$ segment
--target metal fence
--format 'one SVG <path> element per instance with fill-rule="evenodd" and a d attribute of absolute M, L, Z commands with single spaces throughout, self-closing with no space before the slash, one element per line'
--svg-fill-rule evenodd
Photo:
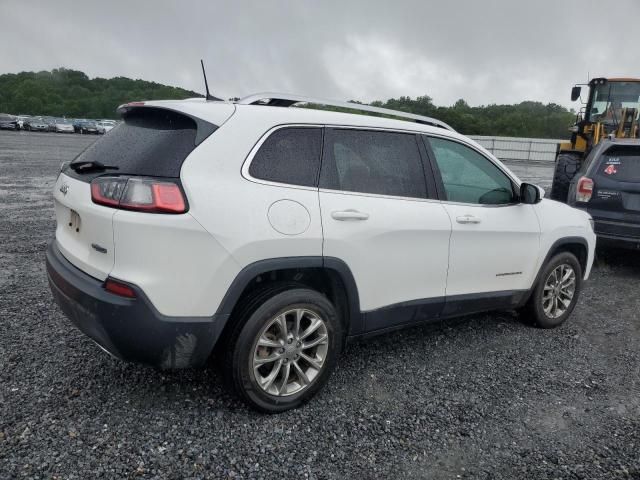
<path fill-rule="evenodd" d="M 505 137 L 476 136 L 470 137 L 495 155 L 498 159 L 517 162 L 554 162 L 558 146 L 564 140 Z"/>

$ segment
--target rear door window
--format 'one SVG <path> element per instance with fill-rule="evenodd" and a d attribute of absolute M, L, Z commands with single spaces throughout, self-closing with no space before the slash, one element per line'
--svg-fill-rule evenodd
<path fill-rule="evenodd" d="M 427 197 L 427 190 L 424 171 L 416 136 L 412 134 L 392 132 L 342 129 L 327 129 L 320 187 L 328 189 L 393 196 L 423 198 Z"/>
<path fill-rule="evenodd" d="M 145 107 L 133 110 L 125 115 L 124 122 L 111 130 L 108 134 L 88 147 L 73 162 L 99 162 L 114 168 L 106 170 L 107 173 L 120 175 L 124 174 L 135 175 L 178 178 L 184 160 L 196 147 L 197 124 L 194 120 L 177 112 L 161 109 Z M 87 182 L 105 171 L 81 174 L 76 173 L 73 169 L 67 168 L 64 173 Z"/>
<path fill-rule="evenodd" d="M 317 186 L 317 181 L 320 163 L 322 144 L 322 127 L 286 127 L 275 131 L 265 140 L 254 157 L 249 167 L 249 173 L 253 178 L 280 183 L 313 187 Z"/>

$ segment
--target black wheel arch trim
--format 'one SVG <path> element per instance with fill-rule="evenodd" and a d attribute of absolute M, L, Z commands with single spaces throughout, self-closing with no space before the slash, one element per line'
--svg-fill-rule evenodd
<path fill-rule="evenodd" d="M 261 260 L 250 264 L 243 268 L 235 277 L 224 296 L 215 315 L 230 315 L 245 289 L 255 277 L 268 272 L 293 269 L 317 268 L 329 270 L 335 272 L 344 284 L 350 319 L 348 327 L 348 334 L 356 334 L 362 331 L 364 318 L 360 311 L 359 294 L 353 274 L 345 262 L 335 257 L 309 256 L 283 257 Z"/>
<path fill-rule="evenodd" d="M 447 299 L 426 299 L 389 306 L 375 311 L 362 312 L 360 308 L 359 294 L 355 279 L 349 267 L 343 260 L 333 257 L 312 256 L 290 257 L 283 257 L 261 260 L 248 265 L 238 273 L 227 290 L 214 316 L 228 320 L 246 288 L 257 276 L 273 271 L 312 268 L 327 269 L 338 275 L 345 287 L 349 314 L 349 321 L 347 326 L 347 337 L 356 337 L 372 333 L 367 325 L 367 316 L 382 316 L 375 322 L 377 331 L 387 331 L 382 325 L 389 324 L 392 329 L 402 328 L 402 325 L 394 325 L 388 320 L 389 315 L 397 316 L 404 307 L 418 308 L 429 306 L 428 313 L 432 314 L 434 320 L 496 309 L 516 308 L 526 303 L 538 282 L 543 269 L 555 251 L 563 245 L 578 244 L 585 248 L 588 260 L 589 244 L 584 237 L 572 236 L 556 240 L 550 247 L 530 289 L 521 291 L 493 292 L 478 294 L 454 296 Z M 425 317 L 416 323 L 421 323 L 431 315 L 419 315 Z M 442 310 L 437 313 L 433 311 L 439 305 Z M 412 311 L 404 313 L 413 316 L 416 314 Z M 414 322 L 408 321 L 404 326 Z M 584 269 L 586 265 L 580 265 Z"/>
<path fill-rule="evenodd" d="M 543 270 L 552 257 L 552 256 L 562 245 L 578 244 L 584 247 L 586 251 L 586 257 L 585 262 L 588 262 L 589 248 L 588 241 L 583 237 L 572 236 L 561 238 L 555 241 L 548 250 L 544 260 L 540 266 L 530 290 L 530 295 L 534 291 L 540 279 Z M 582 275 L 584 280 L 584 270 L 586 270 L 586 264 L 579 264 L 583 270 Z M 580 263 L 580 258 L 578 258 L 578 262 Z"/>
<path fill-rule="evenodd" d="M 588 242 L 584 237 L 574 236 L 560 238 L 555 241 L 548 250 L 543 263 L 538 274 L 539 277 L 540 272 L 545 264 L 551 259 L 551 255 L 562 245 L 575 244 L 579 244 L 583 246 L 586 251 L 587 257 L 586 261 L 588 261 L 589 246 Z M 586 268 L 586 264 L 581 266 L 583 269 L 583 275 Z M 536 282 L 538 279 L 536 277 Z"/>

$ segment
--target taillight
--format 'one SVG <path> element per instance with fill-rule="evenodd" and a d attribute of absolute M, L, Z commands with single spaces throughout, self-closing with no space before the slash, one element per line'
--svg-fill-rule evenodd
<path fill-rule="evenodd" d="M 110 278 L 107 278 L 104 285 L 105 290 L 106 290 L 117 295 L 129 298 L 135 298 L 136 296 L 135 291 L 129 286 L 125 284 Z"/>
<path fill-rule="evenodd" d="M 116 208 L 154 213 L 186 213 L 186 202 L 182 191 L 179 185 L 170 181 L 144 177 L 97 177 L 91 183 L 92 202 L 102 205 Z"/>
<path fill-rule="evenodd" d="M 594 185 L 593 180 L 587 177 L 581 177 L 578 181 L 576 191 L 576 202 L 589 202 L 592 196 Z"/>

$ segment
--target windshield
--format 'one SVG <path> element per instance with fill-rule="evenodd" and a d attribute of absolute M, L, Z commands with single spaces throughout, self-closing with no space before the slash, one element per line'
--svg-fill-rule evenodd
<path fill-rule="evenodd" d="M 593 102 L 589 116 L 589 121 L 594 122 L 602 122 L 615 124 L 619 123 L 626 108 L 629 115 L 630 109 L 634 109 L 635 118 L 637 118 L 640 104 L 640 82 L 608 82 L 608 83 L 594 87 L 593 98 Z"/>

